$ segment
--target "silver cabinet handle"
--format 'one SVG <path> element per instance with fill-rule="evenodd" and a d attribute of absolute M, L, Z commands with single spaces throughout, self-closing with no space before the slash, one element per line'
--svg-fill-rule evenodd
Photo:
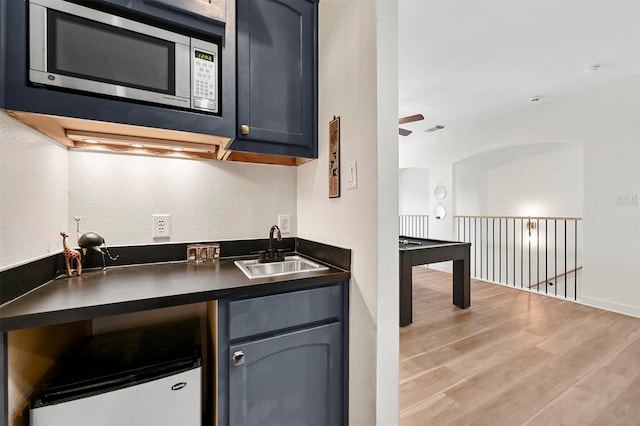
<path fill-rule="evenodd" d="M 245 355 L 243 351 L 235 351 L 237 352 L 234 352 L 232 359 L 233 358 L 234 365 L 238 366 L 244 364 L 245 360 Z"/>
<path fill-rule="evenodd" d="M 249 125 L 243 125 L 245 124 L 241 125 L 241 134 L 244 135 L 248 135 L 250 133 L 250 129 Z"/>

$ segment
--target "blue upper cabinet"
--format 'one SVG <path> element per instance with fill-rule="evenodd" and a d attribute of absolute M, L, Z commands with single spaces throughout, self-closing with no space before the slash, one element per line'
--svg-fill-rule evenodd
<path fill-rule="evenodd" d="M 306 158 L 317 158 L 317 1 L 301 0 L 237 0 L 237 119 L 236 138 L 228 148 L 232 150 Z"/>
<path fill-rule="evenodd" d="M 92 0 L 104 3 L 146 14 L 150 16 L 161 18 L 168 17 L 168 20 L 173 23 L 179 23 L 183 19 L 188 22 L 189 17 L 193 17 L 221 22 L 226 22 L 226 6 L 227 0 Z M 186 17 L 181 18 L 181 14 L 186 14 Z"/>

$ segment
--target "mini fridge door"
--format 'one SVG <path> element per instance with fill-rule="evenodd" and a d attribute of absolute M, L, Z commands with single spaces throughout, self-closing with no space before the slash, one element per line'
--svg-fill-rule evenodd
<path fill-rule="evenodd" d="M 201 394 L 201 366 L 177 374 L 99 394 L 31 409 L 31 426 L 84 426 L 88 425 L 97 426 L 130 425 L 143 426 L 174 425 L 179 426 L 202 425 Z"/>

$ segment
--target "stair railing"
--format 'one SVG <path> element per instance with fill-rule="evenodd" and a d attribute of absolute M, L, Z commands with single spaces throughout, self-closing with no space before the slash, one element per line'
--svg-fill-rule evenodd
<path fill-rule="evenodd" d="M 428 238 L 429 232 L 429 215 L 399 215 L 399 235 L 417 238 Z"/>
<path fill-rule="evenodd" d="M 521 288 L 561 297 L 577 300 L 580 296 L 579 279 L 582 269 L 581 262 L 582 250 L 579 244 L 582 240 L 582 218 L 576 217 L 491 216 L 461 216 L 454 216 L 458 241 L 471 242 L 471 273 L 474 278 Z"/>

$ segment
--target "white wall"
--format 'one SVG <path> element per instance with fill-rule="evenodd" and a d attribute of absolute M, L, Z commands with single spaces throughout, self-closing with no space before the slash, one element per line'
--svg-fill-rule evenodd
<path fill-rule="evenodd" d="M 270 227 L 277 222 L 277 214 L 288 213 L 292 219 L 292 235 L 296 234 L 296 172 L 294 168 L 284 166 L 193 160 L 74 151 L 69 152 L 69 210 L 68 229 L 75 235 L 75 216 L 81 216 L 80 232 L 94 231 L 103 236 L 109 245 L 125 245 L 253 238 L 267 238 Z M 171 213 L 171 235 L 169 239 L 152 239 L 150 218 L 157 213 Z"/>
<path fill-rule="evenodd" d="M 584 199 L 583 212 L 584 224 L 584 275 L 583 302 L 592 305 L 633 315 L 640 316 L 640 207 L 613 207 L 613 195 L 640 194 L 640 103 L 640 75 L 635 75 L 594 89 L 534 105 L 520 111 L 458 129 L 448 128 L 439 132 L 406 141 L 400 149 L 400 167 L 429 167 L 431 180 L 442 180 L 446 187 L 452 187 L 453 164 L 469 156 L 506 147 L 549 142 L 583 142 Z M 453 234 L 453 220 L 451 214 L 443 221 L 433 221 L 430 230 L 433 238 L 451 238 Z M 446 197 L 444 206 L 453 213 L 452 197 Z"/>
<path fill-rule="evenodd" d="M 430 185 L 429 178 L 429 170 L 425 168 L 404 168 L 399 170 L 399 215 L 429 215 L 430 211 L 429 204 L 430 194 L 433 190 Z"/>
<path fill-rule="evenodd" d="M 62 247 L 60 232 L 66 229 L 68 205 L 68 165 L 67 150 L 43 135 L 0 111 L 0 270 L 57 252 L 61 251 Z"/>
<path fill-rule="evenodd" d="M 60 231 L 67 231 L 75 245 L 76 231 L 75 216 L 81 216 L 80 232 L 94 231 L 102 235 L 110 246 L 175 242 L 253 238 L 266 238 L 271 225 L 276 224 L 278 213 L 290 213 L 292 221 L 292 236 L 296 236 L 296 170 L 292 167 L 152 157 L 76 151 L 70 151 L 2 112 L 0 118 L 2 126 L 0 200 L 0 268 L 6 268 L 62 250 Z M 171 238 L 154 241 L 151 234 L 151 216 L 155 213 L 171 213 Z"/>
<path fill-rule="evenodd" d="M 298 234 L 302 237 L 317 240 L 352 249 L 352 268 L 350 316 L 350 423 L 356 425 L 398 425 L 398 258 L 396 249 L 398 204 L 397 149 L 397 3 L 383 0 L 324 0 L 319 3 L 320 10 L 319 49 L 319 159 L 298 168 Z M 336 115 L 341 119 L 341 162 L 343 169 L 340 198 L 328 199 L 328 124 Z M 344 175 L 346 162 L 357 160 L 358 188 L 347 190 Z"/>
<path fill-rule="evenodd" d="M 459 215 L 546 216 L 582 217 L 583 201 L 583 156 L 582 143 L 543 143 L 503 148 L 477 154 L 453 164 L 454 187 L 452 192 L 455 197 L 453 209 Z"/>

